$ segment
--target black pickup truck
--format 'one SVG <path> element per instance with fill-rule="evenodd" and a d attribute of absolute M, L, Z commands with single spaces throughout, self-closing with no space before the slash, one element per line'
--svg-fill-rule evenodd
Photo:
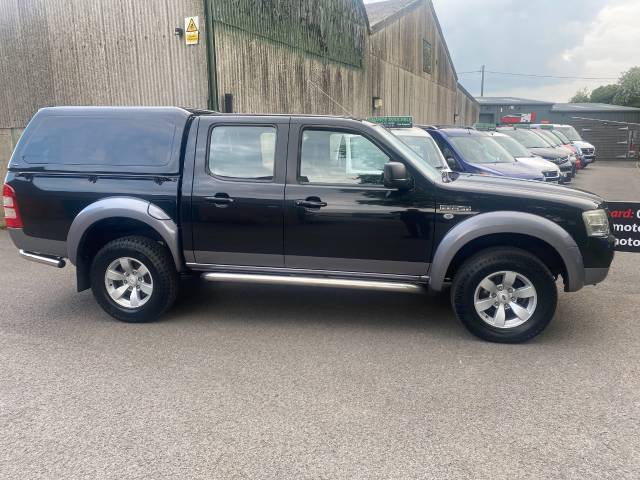
<path fill-rule="evenodd" d="M 76 267 L 78 292 L 91 288 L 99 304 L 112 316 L 122 321 L 139 322 L 156 319 L 174 303 L 182 274 L 196 273 L 206 280 L 224 282 L 262 282 L 303 286 L 359 288 L 417 292 L 440 291 L 451 282 L 451 300 L 457 316 L 472 333 L 494 342 L 520 342 L 538 335 L 554 316 L 557 300 L 556 280 L 561 277 L 568 293 L 605 280 L 615 252 L 606 203 L 594 194 L 538 182 L 439 171 L 384 127 L 356 119 L 323 116 L 222 114 L 173 108 L 58 107 L 41 109 L 31 120 L 13 154 L 3 191 L 3 206 L 10 237 L 24 258 L 63 268 L 66 259 Z"/>

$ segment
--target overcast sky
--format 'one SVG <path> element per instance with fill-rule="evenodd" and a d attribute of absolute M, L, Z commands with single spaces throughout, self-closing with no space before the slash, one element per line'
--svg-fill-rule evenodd
<path fill-rule="evenodd" d="M 433 0 L 457 72 L 477 71 L 483 63 L 488 71 L 579 77 L 613 77 L 613 80 L 591 80 L 547 79 L 504 76 L 486 73 L 485 96 L 513 96 L 562 102 L 566 101 L 581 87 L 592 89 L 602 84 L 614 83 L 621 73 L 633 66 L 640 65 L 640 0 Z M 480 74 L 459 74 L 460 81 L 473 95 L 480 95 Z M 376 0 L 364 0 L 370 4 Z"/>

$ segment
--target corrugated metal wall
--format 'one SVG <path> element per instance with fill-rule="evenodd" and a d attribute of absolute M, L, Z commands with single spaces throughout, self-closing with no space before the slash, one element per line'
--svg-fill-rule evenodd
<path fill-rule="evenodd" d="M 634 123 L 640 123 L 640 110 L 624 110 L 602 111 L 575 110 L 571 111 L 558 111 L 553 108 L 548 117 L 549 119 L 555 123 L 570 123 L 575 117 L 608 121 L 606 120 Z"/>
<path fill-rule="evenodd" d="M 186 46 L 183 39 L 174 36 L 173 27 L 184 26 L 184 16 L 200 15 L 200 29 L 204 30 L 204 2 L 198 0 L 1 0 L 0 8 L 0 128 L 23 127 L 39 107 L 54 105 L 175 105 L 206 108 L 208 97 L 206 45 Z"/>
<path fill-rule="evenodd" d="M 640 124 L 627 123 L 612 121 L 607 122 L 585 118 L 580 119 L 573 119 L 567 122 L 576 128 L 584 140 L 595 146 L 599 160 L 622 160 L 633 159 L 636 157 L 630 155 L 631 148 L 635 151 L 637 143 L 640 139 Z"/>

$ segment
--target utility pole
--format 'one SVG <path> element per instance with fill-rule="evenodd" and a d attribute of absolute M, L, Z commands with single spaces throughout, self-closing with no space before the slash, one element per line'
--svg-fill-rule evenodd
<path fill-rule="evenodd" d="M 485 96 L 484 95 L 485 74 L 485 65 L 482 65 L 481 70 L 481 97 Z"/>

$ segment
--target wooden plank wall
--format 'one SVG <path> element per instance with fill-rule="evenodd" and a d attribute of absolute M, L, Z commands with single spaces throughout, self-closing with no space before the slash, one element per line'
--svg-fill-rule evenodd
<path fill-rule="evenodd" d="M 456 107 L 457 85 L 454 70 L 446 53 L 444 42 L 439 33 L 431 10 L 425 1 L 395 21 L 372 33 L 370 40 L 370 51 L 369 74 L 371 79 L 372 95 L 383 99 L 383 108 L 378 113 L 382 115 L 413 115 L 415 123 L 453 124 Z M 432 44 L 432 74 L 423 72 L 423 38 Z"/>
<path fill-rule="evenodd" d="M 234 111 L 249 113 L 301 113 L 365 116 L 369 113 L 371 98 L 366 94 L 369 90 L 366 69 L 334 62 L 319 56 L 312 55 L 287 45 L 279 44 L 228 25 L 216 23 L 214 27 L 219 105 L 223 104 L 224 93 L 234 94 Z"/>
<path fill-rule="evenodd" d="M 358 0 L 206 0 L 211 19 L 217 23 L 235 27 L 246 32 L 250 32 L 263 38 L 301 50 L 340 63 L 344 63 L 361 68 L 365 54 L 366 38 L 368 34 L 368 26 L 363 4 Z"/>
<path fill-rule="evenodd" d="M 479 104 L 461 88 L 457 88 L 457 112 L 456 125 L 471 126 L 478 121 L 480 108 Z"/>
<path fill-rule="evenodd" d="M 91 0 L 0 0 L 0 128 L 23 127 L 39 107 L 54 105 L 171 105 L 206 108 L 208 96 L 206 45 L 186 46 L 184 40 L 174 35 L 173 29 L 184 24 L 184 16 L 199 15 L 201 31 L 205 29 L 203 0 Z"/>
<path fill-rule="evenodd" d="M 24 127 L 37 108 L 52 105 L 173 105 L 206 108 L 208 104 L 207 48 L 203 37 L 207 35 L 203 0 L 1 0 L 0 9 L 0 128 Z M 427 0 L 416 8 L 365 39 L 362 66 L 343 63 L 224 24 L 216 23 L 215 46 L 220 106 L 225 92 L 234 94 L 235 111 L 243 112 L 280 112 L 351 115 L 365 117 L 372 114 L 413 115 L 418 123 L 451 123 L 456 109 L 456 78 L 429 4 Z M 187 15 L 199 15 L 202 40 L 199 46 L 186 46 L 183 39 L 173 36 L 173 27 L 182 25 Z M 433 75 L 422 72 L 422 38 L 433 44 Z M 374 95 L 383 98 L 384 108 L 378 112 L 372 112 L 371 102 Z"/>

